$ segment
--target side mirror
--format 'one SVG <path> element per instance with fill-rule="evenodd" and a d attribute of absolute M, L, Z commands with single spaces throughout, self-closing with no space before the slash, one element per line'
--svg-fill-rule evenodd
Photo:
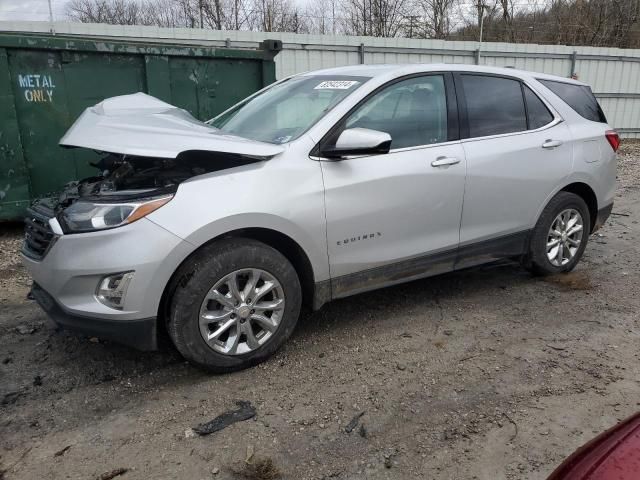
<path fill-rule="evenodd" d="M 343 131 L 337 139 L 335 146 L 329 147 L 322 150 L 322 155 L 328 158 L 339 158 L 352 155 L 366 155 L 385 154 L 389 152 L 392 139 L 388 133 L 370 129 L 362 128 L 351 128 Z"/>

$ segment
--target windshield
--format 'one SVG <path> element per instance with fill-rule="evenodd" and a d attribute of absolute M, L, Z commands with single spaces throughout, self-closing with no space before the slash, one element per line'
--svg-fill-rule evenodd
<path fill-rule="evenodd" d="M 369 79 L 368 77 L 344 76 L 326 76 L 304 76 L 294 77 L 273 86 L 262 93 L 241 103 L 234 108 L 210 121 L 211 125 L 227 133 L 251 139 L 270 143 L 281 144 L 294 140 L 311 127 L 330 110 Z"/>

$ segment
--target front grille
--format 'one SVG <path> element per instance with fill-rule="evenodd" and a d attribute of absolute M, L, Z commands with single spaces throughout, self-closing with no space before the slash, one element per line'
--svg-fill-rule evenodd
<path fill-rule="evenodd" d="M 24 220 L 25 224 L 25 237 L 22 252 L 29 257 L 38 260 L 44 257 L 56 238 L 49 225 L 49 219 L 54 217 L 54 211 L 47 206 L 40 204 L 34 204 L 31 208 L 27 209 L 27 215 Z"/>

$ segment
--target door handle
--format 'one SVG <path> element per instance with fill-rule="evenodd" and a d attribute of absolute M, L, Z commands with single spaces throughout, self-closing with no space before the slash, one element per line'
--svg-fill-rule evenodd
<path fill-rule="evenodd" d="M 544 148 L 548 149 L 557 147 L 562 145 L 563 141 L 548 139 L 542 144 L 542 148 Z"/>
<path fill-rule="evenodd" d="M 460 159 L 453 157 L 438 157 L 437 159 L 431 162 L 431 167 L 436 167 L 452 165 L 459 163 L 460 163 Z"/>

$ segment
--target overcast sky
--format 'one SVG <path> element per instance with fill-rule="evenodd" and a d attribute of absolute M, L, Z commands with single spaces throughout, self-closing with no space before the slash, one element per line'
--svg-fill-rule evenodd
<path fill-rule="evenodd" d="M 0 0 L 0 21 L 49 21 L 48 0 Z M 51 0 L 54 20 L 59 21 L 66 21 L 66 5 L 70 0 Z M 296 0 L 296 3 L 302 4 L 308 0 Z"/>
<path fill-rule="evenodd" d="M 49 20 L 48 0 L 0 0 L 0 21 L 36 21 L 41 20 L 45 21 Z M 65 20 L 65 7 L 68 0 L 51 0 L 55 20 Z"/>

